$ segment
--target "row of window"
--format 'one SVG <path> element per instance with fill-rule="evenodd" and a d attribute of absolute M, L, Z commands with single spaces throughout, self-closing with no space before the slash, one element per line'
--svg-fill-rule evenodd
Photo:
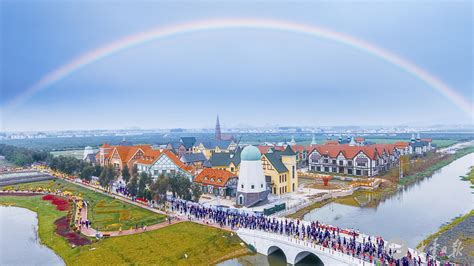
<path fill-rule="evenodd" d="M 255 189 L 255 185 L 251 185 L 251 189 Z M 244 184 L 243 185 L 242 183 L 241 188 L 244 189 Z M 263 188 L 263 184 L 261 184 L 261 188 Z"/>
<path fill-rule="evenodd" d="M 311 171 L 322 172 L 328 172 L 336 173 L 354 175 L 352 174 L 366 176 L 370 175 L 368 170 L 354 169 L 347 169 L 343 167 L 327 167 L 315 166 L 311 166 Z"/>

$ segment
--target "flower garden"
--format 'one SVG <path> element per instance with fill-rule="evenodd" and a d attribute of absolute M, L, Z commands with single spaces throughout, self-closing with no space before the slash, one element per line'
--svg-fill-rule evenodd
<path fill-rule="evenodd" d="M 110 196 L 99 193 L 59 179 L 52 181 L 44 181 L 22 184 L 0 188 L 3 190 L 18 190 L 41 191 L 62 191 L 82 198 L 87 201 L 89 205 L 88 210 L 88 218 L 92 223 L 93 227 L 101 231 L 117 231 L 121 226 L 124 230 L 132 227 L 144 225 L 151 225 L 165 221 L 165 216 L 121 201 Z M 66 208 L 64 206 L 60 208 Z"/>

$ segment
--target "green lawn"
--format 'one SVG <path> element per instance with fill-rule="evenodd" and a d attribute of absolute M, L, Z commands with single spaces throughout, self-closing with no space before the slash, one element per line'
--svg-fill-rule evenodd
<path fill-rule="evenodd" d="M 84 149 L 77 149 L 75 150 L 69 150 L 55 151 L 49 152 L 54 156 L 72 156 L 78 159 L 83 159 Z"/>
<path fill-rule="evenodd" d="M 67 190 L 77 194 L 81 194 L 85 200 L 89 202 L 88 218 L 92 223 L 93 228 L 96 228 L 102 231 L 116 231 L 121 227 L 125 230 L 136 225 L 141 226 L 142 224 L 147 225 L 155 224 L 165 220 L 165 216 L 147 210 L 121 201 L 113 198 L 76 185 L 56 178 L 54 181 L 45 181 L 21 184 L 12 187 L 17 188 L 31 188 L 38 187 L 56 189 Z"/>
<path fill-rule="evenodd" d="M 133 235 L 109 238 L 94 242 L 90 245 L 74 248 L 70 247 L 64 239 L 54 233 L 54 221 L 68 213 L 55 210 L 54 206 L 48 201 L 43 201 L 40 196 L 31 196 L 27 197 L 17 196 L 0 196 L 0 205 L 12 205 L 27 208 L 38 213 L 39 227 L 38 232 L 42 243 L 54 250 L 69 265 L 127 265 L 131 264 L 152 265 L 205 265 L 214 264 L 222 260 L 249 253 L 248 249 L 240 245 L 241 241 L 237 236 L 222 230 L 188 222 L 181 223 L 153 231 Z M 183 258 L 186 253 L 188 258 Z"/>

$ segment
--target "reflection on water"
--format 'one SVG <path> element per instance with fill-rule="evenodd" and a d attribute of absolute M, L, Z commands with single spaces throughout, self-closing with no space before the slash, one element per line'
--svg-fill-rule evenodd
<path fill-rule="evenodd" d="M 304 220 L 313 221 L 317 220 L 321 222 L 335 225 L 345 228 L 353 228 L 372 235 L 380 235 L 387 239 L 399 238 L 405 240 L 410 247 L 414 247 L 422 240 L 430 234 L 438 230 L 442 224 L 461 214 L 469 212 L 473 206 L 474 198 L 468 182 L 460 180 L 459 176 L 464 175 L 468 172 L 470 166 L 474 165 L 474 154 L 470 154 L 453 162 L 436 173 L 431 177 L 423 180 L 412 186 L 408 186 L 380 203 L 376 208 L 363 208 L 331 203 L 319 209 L 314 210 L 304 216 Z"/>
<path fill-rule="evenodd" d="M 291 265 L 286 263 L 286 258 L 284 253 L 280 250 L 279 250 L 267 256 L 259 254 L 248 255 L 226 261 L 217 265 L 222 266 L 252 266 L 256 265 L 267 266 L 284 266 Z M 314 266 L 323 265 L 323 263 L 315 256 L 308 256 L 296 264 L 298 266 L 310 266 L 310 265 Z"/>
<path fill-rule="evenodd" d="M 40 244 L 37 229 L 37 222 L 36 213 L 22 208 L 0 206 L 0 265 L 64 265 L 63 261 L 50 249 L 45 246 Z"/>

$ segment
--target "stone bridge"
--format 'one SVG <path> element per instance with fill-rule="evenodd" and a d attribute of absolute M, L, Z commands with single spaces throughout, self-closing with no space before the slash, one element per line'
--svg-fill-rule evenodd
<path fill-rule="evenodd" d="M 269 255 L 276 251 L 281 250 L 285 255 L 287 262 L 294 265 L 306 257 L 312 255 L 316 256 L 325 265 L 375 265 L 373 264 L 340 252 L 336 251 L 305 241 L 296 239 L 288 236 L 256 230 L 252 230 L 240 228 L 236 231 L 239 237 L 248 244 L 253 246 L 259 254 Z"/>

